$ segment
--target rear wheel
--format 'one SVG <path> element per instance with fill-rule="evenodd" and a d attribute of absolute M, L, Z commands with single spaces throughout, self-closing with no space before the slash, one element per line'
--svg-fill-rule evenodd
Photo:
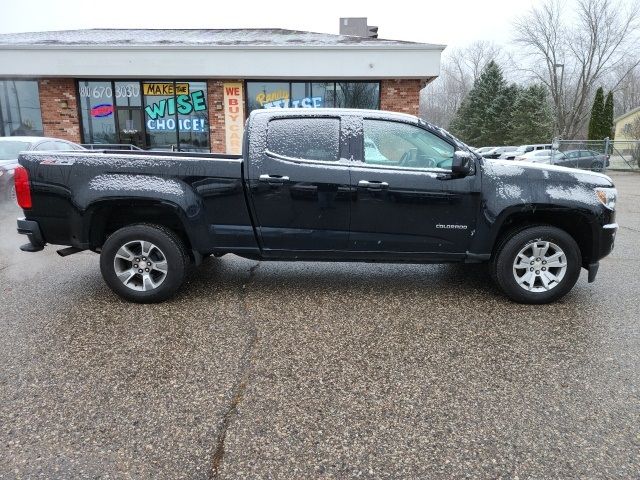
<path fill-rule="evenodd" d="M 102 248 L 100 262 L 101 272 L 105 281 L 114 292 L 125 299 L 140 303 L 153 303 L 165 300 L 173 296 L 183 283 L 188 265 L 188 257 L 183 242 L 174 232 L 161 226 L 155 225 L 139 224 L 121 228 L 108 237 Z"/>
<path fill-rule="evenodd" d="M 520 231 L 503 242 L 496 252 L 492 261 L 492 274 L 500 289 L 511 299 L 519 303 L 539 304 L 552 302 L 562 297 L 572 289 L 579 277 L 581 265 L 581 254 L 578 246 L 572 237 L 563 230 L 549 226 L 533 226 Z"/>

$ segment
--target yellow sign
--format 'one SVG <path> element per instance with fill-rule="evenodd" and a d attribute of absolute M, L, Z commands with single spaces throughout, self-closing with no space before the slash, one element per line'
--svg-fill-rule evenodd
<path fill-rule="evenodd" d="M 144 95 L 159 96 L 163 96 L 174 95 L 174 83 L 143 83 L 143 91 Z M 189 83 L 175 83 L 175 95 L 189 95 Z"/>
<path fill-rule="evenodd" d="M 277 91 L 268 92 L 264 91 L 257 94 L 256 97 L 256 101 L 264 108 L 266 104 L 271 104 L 278 101 L 283 100 L 289 100 L 289 90 L 275 90 Z"/>
<path fill-rule="evenodd" d="M 242 141 L 244 125 L 243 84 L 238 82 L 223 83 L 224 93 L 223 99 L 224 103 L 225 127 L 226 153 L 238 155 L 242 153 Z"/>

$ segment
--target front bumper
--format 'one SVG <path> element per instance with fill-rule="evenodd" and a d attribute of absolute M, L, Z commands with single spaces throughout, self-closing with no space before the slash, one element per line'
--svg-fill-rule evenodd
<path fill-rule="evenodd" d="M 46 243 L 40 229 L 39 224 L 35 221 L 27 220 L 23 217 L 17 219 L 17 230 L 19 234 L 28 235 L 29 243 L 20 246 L 20 250 L 28 252 L 35 252 L 43 250 Z"/>
<path fill-rule="evenodd" d="M 610 254 L 614 248 L 615 238 L 618 228 L 618 223 L 610 223 L 604 225 L 600 228 L 598 242 L 598 248 L 596 254 L 597 256 L 596 261 L 590 263 L 585 267 L 588 272 L 588 283 L 594 282 L 599 268 L 599 260 Z"/>

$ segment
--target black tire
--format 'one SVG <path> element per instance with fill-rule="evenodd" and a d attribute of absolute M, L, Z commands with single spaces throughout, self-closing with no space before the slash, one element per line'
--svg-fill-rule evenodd
<path fill-rule="evenodd" d="M 118 295 L 127 300 L 138 303 L 156 303 L 166 300 L 174 295 L 183 283 L 188 269 L 189 259 L 184 243 L 174 232 L 162 226 L 147 224 L 136 224 L 119 229 L 108 237 L 102 248 L 100 259 L 100 265 L 102 276 L 109 287 Z M 122 246 L 137 242 L 149 242 L 157 247 L 157 250 L 166 263 L 166 273 L 158 285 L 148 290 L 134 290 L 134 283 L 144 283 L 140 274 L 140 281 L 135 278 L 127 285 L 120 280 L 116 273 L 116 255 Z"/>
<path fill-rule="evenodd" d="M 603 169 L 603 163 L 599 161 L 593 161 L 591 165 L 591 171 L 597 172 L 601 172 Z"/>
<path fill-rule="evenodd" d="M 495 282 L 505 295 L 515 302 L 529 304 L 543 304 L 555 301 L 562 297 L 572 289 L 579 277 L 581 266 L 581 252 L 576 242 L 567 232 L 555 227 L 544 225 L 538 225 L 525 228 L 512 232 L 506 236 L 498 247 L 492 259 L 491 272 Z M 558 246 L 564 252 L 566 259 L 566 270 L 561 280 L 548 290 L 542 291 L 530 291 L 519 285 L 514 274 L 514 263 L 519 252 L 528 245 L 535 242 L 550 242 Z"/>

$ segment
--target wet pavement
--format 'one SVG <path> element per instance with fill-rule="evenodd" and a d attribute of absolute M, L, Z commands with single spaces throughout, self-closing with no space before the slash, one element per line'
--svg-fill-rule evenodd
<path fill-rule="evenodd" d="M 37 255 L 16 251 L 23 239 L 13 233 L 16 210 L 3 204 L 0 221 L 0 478 L 218 478 L 222 479 L 281 478 L 638 478 L 640 467 L 640 276 L 640 174 L 613 175 L 621 194 L 618 207 L 619 232 L 614 253 L 602 262 L 597 283 L 587 284 L 585 271 L 573 291 L 558 303 L 544 306 L 514 305 L 500 295 L 479 266 L 441 266 L 255 262 L 231 256 L 205 261 L 176 299 L 160 305 L 132 305 L 118 300 L 101 281 L 97 254 L 83 253 L 60 259 L 52 246 Z"/>

